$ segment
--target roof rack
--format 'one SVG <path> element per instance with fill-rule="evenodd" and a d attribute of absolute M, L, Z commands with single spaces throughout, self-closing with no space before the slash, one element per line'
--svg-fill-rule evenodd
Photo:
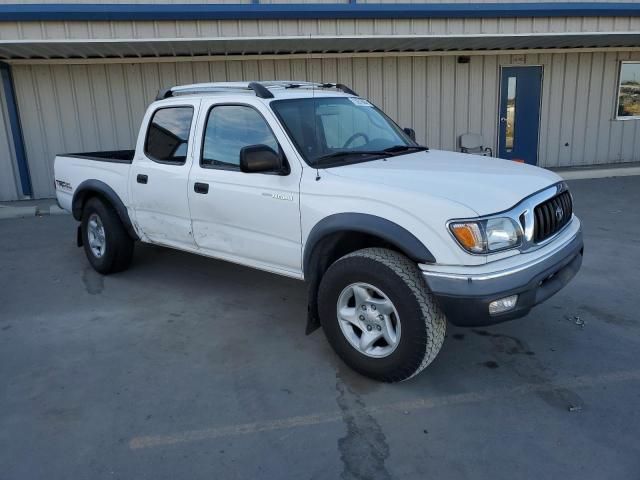
<path fill-rule="evenodd" d="M 284 81 L 271 81 L 267 82 L 262 82 L 267 86 L 276 86 L 286 88 L 319 88 L 330 89 L 334 88 L 339 90 L 344 93 L 353 95 L 357 97 L 357 93 L 345 85 L 341 83 L 324 83 L 306 82 Z"/>
<path fill-rule="evenodd" d="M 306 82 L 284 81 L 267 81 L 263 82 L 228 82 L 206 83 L 178 86 L 159 90 L 155 100 L 160 100 L 180 95 L 184 95 L 200 93 L 228 93 L 234 91 L 243 91 L 252 90 L 257 97 L 267 99 L 275 97 L 269 88 L 283 88 L 287 89 L 294 88 L 315 88 L 330 89 L 335 88 L 347 94 L 357 96 L 357 93 L 343 84 L 339 83 L 322 83 Z"/>

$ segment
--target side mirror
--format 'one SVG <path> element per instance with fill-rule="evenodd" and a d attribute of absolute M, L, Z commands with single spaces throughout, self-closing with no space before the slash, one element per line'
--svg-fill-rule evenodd
<path fill-rule="evenodd" d="M 282 173 L 284 169 L 282 157 L 269 146 L 262 144 L 257 144 L 244 147 L 240 150 L 240 170 L 245 173 L 263 173 L 267 172 Z"/>
<path fill-rule="evenodd" d="M 403 130 L 411 139 L 411 140 L 415 141 L 416 137 L 415 130 L 411 128 L 404 128 Z"/>

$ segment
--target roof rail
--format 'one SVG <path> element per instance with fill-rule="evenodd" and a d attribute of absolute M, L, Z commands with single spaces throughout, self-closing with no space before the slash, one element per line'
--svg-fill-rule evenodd
<path fill-rule="evenodd" d="M 257 97 L 262 98 L 274 98 L 274 95 L 264 86 L 261 83 L 257 82 L 251 82 L 248 84 L 248 88 L 254 90 L 254 93 L 255 91 Z"/>
<path fill-rule="evenodd" d="M 257 97 L 267 99 L 275 97 L 269 89 L 274 87 L 287 88 L 335 88 L 347 94 L 357 96 L 357 93 L 343 84 L 339 83 L 322 83 L 306 82 L 284 81 L 275 81 L 255 82 L 239 82 L 205 83 L 172 87 L 159 90 L 155 100 L 160 100 L 179 95 L 192 94 L 202 92 L 228 92 L 233 90 L 242 91 L 252 90 Z"/>
<path fill-rule="evenodd" d="M 322 83 L 306 82 L 284 81 L 276 81 L 274 82 L 268 82 L 269 85 L 273 85 L 284 86 L 284 88 L 316 87 L 317 88 L 335 88 L 342 91 L 344 93 L 353 95 L 358 97 L 357 93 L 345 85 L 341 83 Z"/>
<path fill-rule="evenodd" d="M 358 94 L 353 90 L 345 85 L 341 83 L 337 83 L 336 85 L 335 83 L 335 87 L 340 90 L 347 94 L 352 94 L 350 95 L 358 96 Z"/>
<path fill-rule="evenodd" d="M 163 89 L 160 89 L 155 99 L 156 101 L 164 99 L 169 97 L 172 96 L 171 88 L 167 88 Z"/>

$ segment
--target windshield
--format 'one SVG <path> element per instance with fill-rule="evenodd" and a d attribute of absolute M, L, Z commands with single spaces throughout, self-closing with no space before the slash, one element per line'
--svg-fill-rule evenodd
<path fill-rule="evenodd" d="M 421 148 L 413 141 L 390 119 L 382 112 L 366 100 L 356 97 L 318 97 L 281 100 L 272 101 L 270 105 L 290 135 L 304 159 L 311 166 L 332 166 L 368 160 Z"/>

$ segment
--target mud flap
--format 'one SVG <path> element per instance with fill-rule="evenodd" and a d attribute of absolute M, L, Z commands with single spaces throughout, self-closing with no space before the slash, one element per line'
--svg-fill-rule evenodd
<path fill-rule="evenodd" d="M 305 335 L 309 335 L 321 327 L 321 325 L 318 317 L 312 313 L 312 308 L 310 305 L 308 308 L 307 322 L 306 324 Z"/>
<path fill-rule="evenodd" d="M 77 229 L 76 241 L 77 247 L 82 247 L 83 245 L 83 240 L 82 235 L 81 226 L 78 226 Z"/>
<path fill-rule="evenodd" d="M 306 324 L 305 334 L 309 335 L 321 327 L 320 320 L 318 314 L 317 296 L 318 280 L 309 282 L 308 291 L 307 323 Z"/>

